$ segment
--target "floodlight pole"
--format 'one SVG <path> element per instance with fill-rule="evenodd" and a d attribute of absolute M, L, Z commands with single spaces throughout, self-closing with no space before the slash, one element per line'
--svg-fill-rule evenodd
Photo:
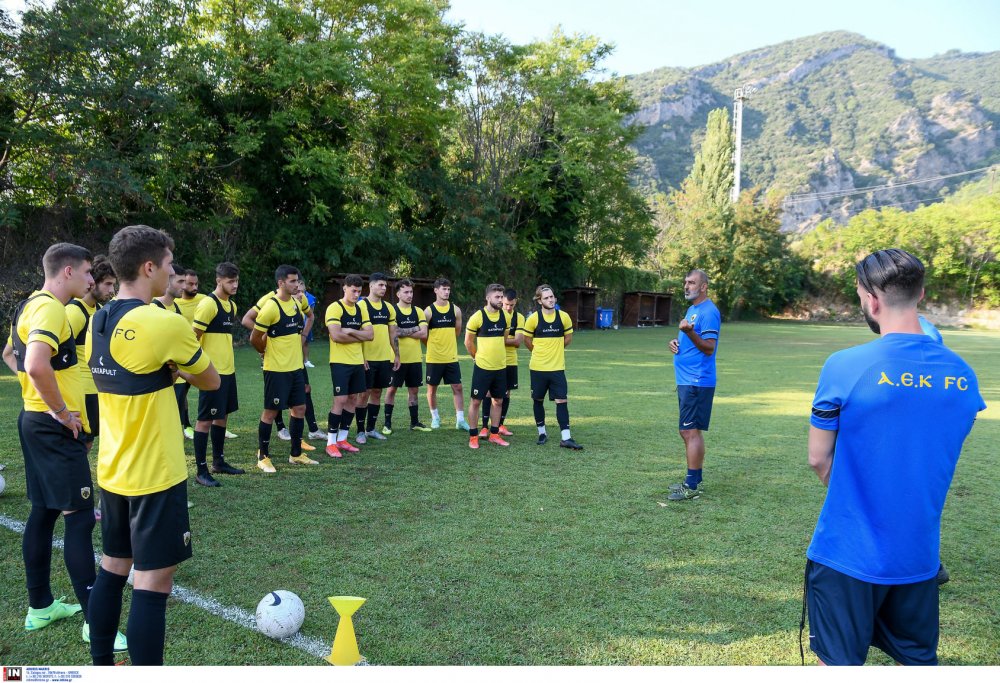
<path fill-rule="evenodd" d="M 731 194 L 731 201 L 734 203 L 738 201 L 741 185 L 741 169 L 742 135 L 743 101 L 749 98 L 758 89 L 750 84 L 745 84 L 744 86 L 736 88 L 734 92 L 733 119 L 733 131 L 735 143 L 733 156 L 734 168 L 734 179 Z"/>

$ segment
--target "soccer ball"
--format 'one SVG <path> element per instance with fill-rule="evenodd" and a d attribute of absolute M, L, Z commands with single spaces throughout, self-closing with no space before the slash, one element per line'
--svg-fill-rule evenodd
<path fill-rule="evenodd" d="M 267 594 L 258 604 L 256 611 L 256 622 L 259 631 L 269 637 L 277 639 L 286 638 L 298 632 L 304 620 L 304 605 L 297 595 L 289 591 L 278 590 Z"/>

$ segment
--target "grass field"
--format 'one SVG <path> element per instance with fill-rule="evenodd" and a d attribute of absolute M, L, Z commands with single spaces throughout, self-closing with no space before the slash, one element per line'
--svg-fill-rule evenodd
<path fill-rule="evenodd" d="M 567 354 L 572 429 L 584 452 L 537 446 L 527 387 L 527 354 L 521 353 L 521 389 L 515 393 L 508 422 L 515 433 L 512 448 L 468 450 L 466 436 L 451 428 L 425 434 L 402 430 L 356 455 L 310 468 L 287 465 L 287 443 L 274 440 L 278 475 L 226 477 L 220 490 L 195 486 L 190 487 L 195 556 L 178 571 L 178 584 L 251 612 L 265 592 L 280 588 L 296 592 L 307 606 L 303 634 L 331 642 L 338 622 L 325 596 L 347 594 L 369 598 L 354 620 L 362 654 L 375 664 L 798 664 L 803 557 L 825 493 L 806 462 L 806 439 L 811 398 L 822 362 L 831 351 L 872 339 L 866 327 L 776 324 L 726 324 L 720 344 L 719 379 L 706 462 L 705 493 L 699 500 L 665 505 L 667 485 L 683 478 L 684 464 L 667 342 L 671 329 L 580 332 Z M 942 555 L 953 577 L 941 594 L 941 663 L 1000 665 L 1000 570 L 997 444 L 1000 440 L 1000 334 L 946 330 L 944 340 L 976 368 L 987 404 L 966 444 L 944 514 Z M 168 609 L 167 663 L 174 664 L 320 664 L 310 655 L 173 600 Z M 89 664 L 76 619 L 31 634 L 22 631 L 26 601 L 19 535 L 0 526 L 0 661 L 11 664 Z M 8 373 L 0 378 L 0 453 L 8 488 L 0 503 L 0 514 L 23 521 L 28 513 L 15 422 L 20 403 L 15 380 Z M 237 356 L 242 408 L 231 425 L 240 437 L 227 443 L 229 462 L 252 469 L 262 385 L 256 354 L 244 349 Z M 330 391 L 324 344 L 311 351 L 318 414 L 326 416 Z M 73 595 L 58 550 L 52 562 L 56 595 Z M 442 416 L 445 426 L 454 426 L 449 393 L 445 387 Z M 408 424 L 401 399 L 395 426 Z M 874 650 L 869 663 L 889 663 Z M 550 434 L 558 433 L 550 403 Z M 472 378 L 466 357 L 462 376 Z M 421 416 L 430 421 L 422 395 Z"/>

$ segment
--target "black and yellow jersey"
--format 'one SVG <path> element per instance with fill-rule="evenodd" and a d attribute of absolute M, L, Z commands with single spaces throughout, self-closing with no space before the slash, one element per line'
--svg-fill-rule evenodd
<path fill-rule="evenodd" d="M 206 297 L 204 294 L 198 293 L 191 299 L 186 299 L 182 297 L 174 299 L 174 303 L 189 324 L 193 324 L 195 313 L 199 305 Z"/>
<path fill-rule="evenodd" d="M 231 300 L 222 301 L 212 292 L 203 299 L 196 310 L 193 326 L 194 330 L 201 330 L 203 334 L 200 340 L 201 345 L 215 366 L 220 375 L 235 374 L 235 364 L 233 348 L 233 335 L 235 328 L 239 323 L 236 304 Z"/>
<path fill-rule="evenodd" d="M 303 360 L 301 332 L 304 328 L 305 320 L 301 307 L 294 298 L 284 301 L 272 294 L 268 299 L 260 302 L 260 308 L 255 323 L 255 330 L 265 333 L 267 340 L 265 349 L 263 370 L 267 371 L 290 372 L 303 368 Z"/>
<path fill-rule="evenodd" d="M 524 316 L 515 310 L 509 313 L 510 321 L 510 326 L 507 334 L 508 338 L 513 338 L 524 323 Z M 506 360 L 506 366 L 518 366 L 518 348 L 514 346 L 505 346 Z"/>
<path fill-rule="evenodd" d="M 91 307 L 83 299 L 73 298 L 66 307 L 66 313 L 71 328 L 73 332 L 79 360 L 77 366 L 80 373 L 84 394 L 96 394 L 97 390 L 88 366 L 84 360 L 87 356 L 86 341 L 89 324 L 92 317 L 101 307 L 97 306 Z"/>
<path fill-rule="evenodd" d="M 573 334 L 572 319 L 564 312 L 560 310 L 554 312 L 551 316 L 545 315 L 543 311 L 535 311 L 526 318 L 523 325 L 520 329 L 524 336 L 533 338 L 533 348 L 529 365 L 529 369 L 543 371 L 556 371 L 565 369 L 564 337 Z"/>
<path fill-rule="evenodd" d="M 41 398 L 26 372 L 24 366 L 27 348 L 30 343 L 38 341 L 50 346 L 51 354 L 50 364 L 54 371 L 59 390 L 68 410 L 79 413 L 85 431 L 91 432 L 85 407 L 83 386 L 77 366 L 79 359 L 73 331 L 69 323 L 64 305 L 48 291 L 40 290 L 35 292 L 16 309 L 8 342 L 13 348 L 24 408 L 28 412 L 47 412 L 51 409 Z"/>
<path fill-rule="evenodd" d="M 473 313 L 469 320 L 467 327 L 467 332 L 476 335 L 476 349 L 475 366 L 485 370 L 500 370 L 506 367 L 505 339 L 508 333 L 510 326 L 509 314 L 502 310 L 490 314 L 483 308 Z"/>
<path fill-rule="evenodd" d="M 87 360 L 98 388 L 101 435 L 97 469 L 99 486 L 122 496 L 144 495 L 164 490 L 186 480 L 187 474 L 184 451 L 184 440 L 169 362 L 188 373 L 199 374 L 209 367 L 210 361 L 199 345 L 193 331 L 184 318 L 136 299 L 113 300 L 94 315 L 90 328 Z"/>
<path fill-rule="evenodd" d="M 359 303 L 355 306 L 346 305 L 341 299 L 329 305 L 326 312 L 325 322 L 326 326 L 334 324 L 346 329 L 360 330 L 365 327 L 371 326 L 367 308 Z M 364 365 L 365 357 L 363 353 L 363 342 L 338 342 L 331 339 L 330 346 L 330 363 L 335 363 L 351 365 Z"/>
<path fill-rule="evenodd" d="M 399 328 L 404 329 L 428 327 L 423 310 L 418 307 L 405 307 L 401 304 L 396 304 L 396 321 Z M 410 337 L 399 336 L 398 341 L 401 364 L 418 363 L 422 362 L 422 352 L 420 340 Z"/>
<path fill-rule="evenodd" d="M 427 351 L 426 362 L 431 363 L 449 363 L 458 361 L 456 329 L 457 320 L 454 305 L 450 301 L 443 311 L 433 302 L 429 308 L 431 313 L 428 323 Z"/>
<path fill-rule="evenodd" d="M 298 298 L 294 296 L 292 298 L 296 303 L 304 316 L 308 316 L 312 310 L 305 296 Z M 277 297 L 278 293 L 278 289 L 275 289 L 261 297 L 251 309 L 259 312 L 263 304 L 271 297 Z"/>
<path fill-rule="evenodd" d="M 358 305 L 366 310 L 368 318 L 374 329 L 374 337 L 372 341 L 363 343 L 363 351 L 364 359 L 370 361 L 393 361 L 396 355 L 390 340 L 390 326 L 397 325 L 395 307 L 390 303 L 383 300 L 377 308 L 369 299 L 362 299 Z"/>
<path fill-rule="evenodd" d="M 161 302 L 157 299 L 153 298 L 150 305 L 160 308 L 162 310 L 168 310 L 166 306 Z M 177 301 L 172 302 L 170 310 L 178 315 L 182 315 L 181 311 L 176 302 Z"/>

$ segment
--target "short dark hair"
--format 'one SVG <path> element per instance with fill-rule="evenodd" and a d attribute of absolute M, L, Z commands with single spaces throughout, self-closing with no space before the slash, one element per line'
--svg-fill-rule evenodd
<path fill-rule="evenodd" d="M 93 258 L 92 265 L 92 269 L 91 273 L 95 283 L 99 283 L 108 278 L 116 279 L 115 273 L 106 255 L 101 254 Z"/>
<path fill-rule="evenodd" d="M 44 273 L 47 278 L 56 277 L 61 270 L 67 266 L 76 267 L 85 261 L 92 261 L 91 252 L 83 247 L 68 243 L 57 243 L 50 246 L 45 253 L 42 260 Z"/>
<path fill-rule="evenodd" d="M 901 249 L 893 248 L 874 252 L 858 262 L 856 266 L 857 279 L 862 288 L 872 294 L 876 294 L 876 290 L 880 292 L 885 304 L 892 307 L 913 305 L 918 302 L 924 285 L 925 269 L 921 261 L 915 256 Z"/>
<path fill-rule="evenodd" d="M 369 277 L 369 286 L 372 282 L 381 281 L 388 281 L 388 277 L 385 273 L 379 272 L 374 272 Z"/>
<path fill-rule="evenodd" d="M 134 225 L 122 228 L 113 237 L 109 245 L 109 260 L 120 282 L 131 283 L 138 279 L 140 268 L 147 262 L 161 263 L 167 251 L 174 249 L 174 241 L 167 232 L 144 225 Z"/>
<path fill-rule="evenodd" d="M 439 277 L 434 281 L 433 286 L 434 289 L 444 286 L 450 287 L 452 283 L 448 279 L 443 277 Z"/>
<path fill-rule="evenodd" d="M 230 262 L 222 262 L 217 265 L 215 271 L 216 278 L 230 279 L 239 277 L 239 270 L 237 266 Z"/>
<path fill-rule="evenodd" d="M 188 270 L 181 265 L 180 265 L 176 260 L 172 262 L 172 267 L 174 271 L 174 276 L 186 276 Z"/>
<path fill-rule="evenodd" d="M 186 273 L 184 273 L 188 276 L 193 276 L 198 277 L 200 278 L 199 274 L 196 270 L 192 269 L 187 269 Z"/>
<path fill-rule="evenodd" d="M 394 289 L 398 293 L 403 287 L 413 287 L 413 282 L 407 278 L 403 278 L 396 283 Z"/>
<path fill-rule="evenodd" d="M 507 288 L 504 293 L 504 298 L 507 300 L 517 300 L 517 291 L 513 288 Z"/>
<path fill-rule="evenodd" d="M 690 270 L 686 275 L 687 278 L 693 275 L 699 275 L 702 284 L 709 285 L 709 277 L 705 271 L 700 269 L 695 268 Z"/>
<path fill-rule="evenodd" d="M 294 266 L 285 264 L 278 266 L 275 272 L 275 277 L 276 281 L 281 281 L 285 280 L 292 275 L 300 276 L 300 271 Z"/>
<path fill-rule="evenodd" d="M 347 287 L 349 286 L 354 287 L 363 287 L 364 281 L 361 275 L 355 274 L 350 274 L 344 277 L 343 287 Z"/>
<path fill-rule="evenodd" d="M 504 292 L 505 290 L 504 285 L 497 283 L 492 283 L 486 287 L 485 294 L 487 296 L 494 292 Z"/>

